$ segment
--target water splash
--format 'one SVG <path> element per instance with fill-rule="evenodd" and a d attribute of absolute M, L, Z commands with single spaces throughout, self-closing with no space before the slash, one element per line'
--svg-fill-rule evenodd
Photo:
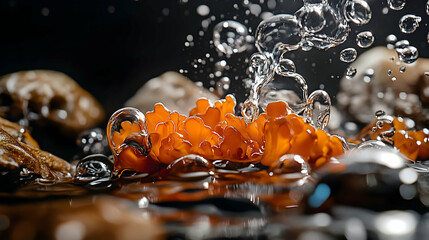
<path fill-rule="evenodd" d="M 304 116 L 307 122 L 320 129 L 325 129 L 328 124 L 330 115 L 331 101 L 329 95 L 326 91 L 322 90 L 316 90 L 309 96 L 306 107 L 305 111 Z"/>

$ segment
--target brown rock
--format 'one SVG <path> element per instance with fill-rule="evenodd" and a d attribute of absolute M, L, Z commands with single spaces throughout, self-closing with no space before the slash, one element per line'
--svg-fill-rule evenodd
<path fill-rule="evenodd" d="M 36 70 L 32 71 L 23 71 L 9 74 L 0 78 L 0 114 L 8 119 L 16 120 L 24 118 L 31 121 L 36 120 L 40 123 L 56 125 L 63 132 L 73 135 L 90 128 L 99 123 L 104 117 L 104 112 L 98 101 L 89 93 L 80 87 L 73 79 L 62 73 L 49 70 Z"/>
<path fill-rule="evenodd" d="M 176 72 L 167 72 L 146 82 L 137 92 L 134 96 L 125 103 L 125 106 L 136 107 L 144 113 L 153 110 L 154 105 L 160 102 L 164 104 L 168 109 L 176 111 L 182 114 L 188 114 L 189 110 L 195 106 L 195 103 L 199 98 L 204 97 L 212 101 L 218 100 L 218 97 L 206 89 L 197 85 L 186 77 Z"/>

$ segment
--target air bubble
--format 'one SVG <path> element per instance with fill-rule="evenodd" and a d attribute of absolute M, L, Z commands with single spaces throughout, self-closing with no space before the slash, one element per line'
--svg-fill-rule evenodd
<path fill-rule="evenodd" d="M 235 53 L 239 53 L 245 51 L 247 48 L 246 36 L 248 35 L 248 31 L 246 27 L 242 24 L 231 20 L 223 21 L 219 23 L 214 27 L 213 34 L 213 43 L 217 50 L 222 53 L 227 54 L 225 55 L 230 56 Z"/>
<path fill-rule="evenodd" d="M 399 10 L 403 9 L 404 5 L 405 7 L 406 1 L 404 0 L 387 0 L 388 4 L 390 9 L 395 10 Z"/>
<path fill-rule="evenodd" d="M 356 59 L 357 55 L 357 51 L 353 48 L 345 48 L 347 49 L 343 49 L 340 53 L 340 60 L 347 63 L 353 62 Z"/>
<path fill-rule="evenodd" d="M 346 2 L 344 6 L 344 12 L 345 16 L 348 21 L 351 21 L 358 25 L 362 25 L 366 24 L 371 20 L 372 14 L 371 10 L 367 2 L 363 0 L 351 0 Z"/>
<path fill-rule="evenodd" d="M 358 34 L 357 33 L 356 41 L 358 46 L 362 48 L 366 48 L 370 47 L 373 43 L 374 41 L 374 37 L 371 31 L 365 31 Z"/>
<path fill-rule="evenodd" d="M 315 4 L 310 4 L 312 5 L 305 6 L 304 9 L 298 17 L 301 25 L 305 31 L 313 33 L 320 31 L 325 27 L 326 21 L 323 15 L 322 9 L 323 5 Z"/>
<path fill-rule="evenodd" d="M 76 172 L 75 176 L 76 180 L 84 182 L 94 181 L 95 180 L 105 178 L 110 178 L 112 174 L 113 168 L 113 164 L 105 155 L 99 154 L 93 154 L 95 155 L 90 155 L 84 158 L 77 163 L 76 168 Z"/>
<path fill-rule="evenodd" d="M 406 47 L 400 48 L 396 48 L 396 51 L 400 60 L 405 63 L 409 64 L 415 62 L 418 58 L 418 49 L 413 46 L 408 46 Z"/>
<path fill-rule="evenodd" d="M 400 40 L 399 42 L 398 40 L 395 44 L 395 48 L 397 48 L 395 49 L 402 48 L 406 47 L 410 45 L 408 40 Z"/>
<path fill-rule="evenodd" d="M 421 22 L 421 17 L 410 14 L 407 14 L 402 17 L 399 22 L 399 27 L 402 33 L 412 33 L 416 30 L 419 25 L 420 20 Z"/>
<path fill-rule="evenodd" d="M 346 78 L 349 79 L 353 78 L 356 74 L 357 72 L 356 68 L 352 67 L 348 67 L 346 70 Z"/>

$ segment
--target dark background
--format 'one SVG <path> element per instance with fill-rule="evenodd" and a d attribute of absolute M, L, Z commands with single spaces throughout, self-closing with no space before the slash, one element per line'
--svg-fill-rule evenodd
<path fill-rule="evenodd" d="M 252 48 L 229 59 L 215 51 L 211 43 L 213 26 L 223 20 L 230 20 L 234 17 L 254 32 L 261 18 L 245 12 L 250 8 L 243 1 L 227 0 L 190 0 L 186 3 L 176 0 L 154 1 L 136 0 L 92 0 L 88 1 L 52 0 L 37 1 L 3 0 L 0 4 L 0 75 L 22 70 L 39 69 L 50 69 L 66 73 L 97 98 L 102 104 L 108 116 L 121 106 L 146 81 L 169 70 L 186 70 L 185 75 L 196 81 L 202 81 L 206 87 L 211 87 L 209 75 L 214 70 L 214 62 L 225 59 L 232 68 L 223 75 L 232 77 L 231 92 L 236 94 L 239 101 L 245 98 L 241 80 L 247 76 L 245 70 L 248 65 L 245 61 L 256 50 Z M 382 14 L 382 9 L 388 6 L 385 0 L 369 0 L 373 15 L 371 22 L 363 27 L 351 24 L 352 30 L 346 43 L 327 51 L 314 49 L 308 52 L 297 51 L 293 59 L 297 67 L 297 72 L 303 75 L 309 84 L 310 92 L 319 88 L 322 83 L 335 102 L 335 94 L 338 90 L 338 82 L 348 65 L 338 60 L 338 52 L 347 47 L 355 47 L 359 54 L 367 49 L 357 48 L 354 38 L 358 32 L 372 30 L 376 40 L 373 46 L 386 44 L 385 40 L 386 36 L 393 33 L 400 39 L 408 39 L 410 43 L 419 49 L 420 55 L 427 57 L 429 53 L 427 40 L 428 20 L 424 7 L 427 0 L 418 0 L 408 1 L 404 9 L 400 11 L 389 10 L 387 14 Z M 411 13 L 422 16 L 422 22 L 414 34 L 404 34 L 399 32 L 398 23 L 401 16 Z M 284 13 L 293 14 L 302 4 L 301 0 L 277 1 L 276 9 L 268 9 L 266 1 L 260 5 L 263 11 L 270 11 L 275 14 Z M 197 15 L 196 8 L 202 4 L 209 6 L 211 13 L 207 16 Z M 216 17 L 205 32 L 201 25 L 201 21 L 211 16 Z M 189 33 L 194 39 L 194 47 L 185 47 L 186 37 Z M 208 60 L 206 65 L 197 64 L 197 68 L 192 67 L 198 58 Z M 204 36 L 199 36 L 199 31 L 204 31 Z M 206 53 L 210 54 L 211 60 L 205 57 Z"/>

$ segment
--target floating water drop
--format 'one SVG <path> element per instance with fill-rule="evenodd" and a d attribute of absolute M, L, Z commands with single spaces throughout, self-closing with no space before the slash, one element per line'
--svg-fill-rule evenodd
<path fill-rule="evenodd" d="M 356 74 L 357 72 L 356 68 L 352 67 L 348 67 L 346 70 L 346 78 L 349 79 L 353 78 Z"/>
<path fill-rule="evenodd" d="M 110 178 L 112 174 L 113 168 L 113 164 L 105 155 L 99 154 L 93 154 L 95 155 L 90 155 L 80 160 L 76 166 L 76 172 L 75 176 L 76 180 L 85 182 L 92 181 L 103 178 Z"/>
<path fill-rule="evenodd" d="M 326 23 L 326 21 L 323 15 L 323 11 L 322 10 L 323 4 L 311 4 L 304 7 L 304 11 L 303 9 L 298 16 L 299 22 L 300 22 L 300 26 L 307 32 L 315 33 L 316 32 L 321 31 L 324 27 Z"/>
<path fill-rule="evenodd" d="M 429 15 L 429 0 L 428 0 L 425 7 L 426 11 L 426 14 Z"/>
<path fill-rule="evenodd" d="M 387 0 L 388 4 L 390 9 L 395 10 L 399 10 L 403 9 L 404 5 L 405 7 L 406 1 L 407 0 Z"/>
<path fill-rule="evenodd" d="M 299 114 L 304 110 L 308 97 L 308 87 L 304 78 L 300 74 L 293 72 L 278 72 L 274 77 L 274 79 L 263 87 L 260 97 L 259 102 L 260 107 L 264 110 L 269 103 L 277 101 L 283 101 L 287 103 L 295 113 Z"/>
<path fill-rule="evenodd" d="M 216 85 L 216 89 L 219 95 L 221 96 L 225 95 L 225 93 L 229 90 L 231 81 L 230 80 L 228 77 L 223 77 L 218 81 L 217 81 Z"/>
<path fill-rule="evenodd" d="M 402 33 L 412 33 L 416 30 L 419 25 L 420 20 L 421 22 L 421 17 L 410 14 L 407 14 L 402 17 L 399 22 L 399 27 Z"/>
<path fill-rule="evenodd" d="M 393 75 L 392 74 L 392 70 L 390 69 L 388 69 L 387 74 L 389 76 Z"/>
<path fill-rule="evenodd" d="M 387 47 L 389 49 L 394 49 L 394 45 L 397 41 L 397 37 L 393 34 L 391 34 L 386 37 Z"/>
<path fill-rule="evenodd" d="M 94 128 L 96 129 L 91 129 L 83 132 L 78 136 L 77 140 L 77 144 L 80 148 L 81 150 L 83 155 L 96 154 L 106 153 L 107 154 L 109 150 L 108 146 L 109 146 L 106 135 L 105 134 L 100 128 Z"/>
<path fill-rule="evenodd" d="M 406 71 L 406 67 L 405 66 L 401 66 L 399 69 L 400 72 L 403 73 Z"/>
<path fill-rule="evenodd" d="M 340 60 L 347 63 L 353 62 L 356 59 L 357 55 L 357 51 L 353 48 L 345 48 L 347 49 L 343 49 L 340 53 Z"/>
<path fill-rule="evenodd" d="M 260 53 L 266 52 L 274 55 L 278 48 L 281 44 L 284 50 L 295 50 L 299 48 L 299 44 L 301 40 L 301 31 L 298 20 L 295 16 L 287 14 L 282 14 L 278 15 L 275 15 L 261 22 L 258 26 L 255 35 L 256 37 L 255 44 Z"/>
<path fill-rule="evenodd" d="M 175 160 L 174 162 L 167 166 L 166 171 L 166 177 L 170 179 L 192 180 L 209 177 L 214 174 L 214 168 L 213 164 L 204 158 L 200 156 L 196 155 L 188 155 Z"/>
<path fill-rule="evenodd" d="M 397 48 L 396 47 L 396 51 L 400 60 L 405 63 L 409 64 L 415 62 L 418 58 L 418 49 L 413 46 L 405 46 L 407 47 Z"/>
<path fill-rule="evenodd" d="M 125 147 L 132 147 L 145 156 L 150 152 L 151 146 L 150 140 L 146 128 L 145 117 L 143 113 L 139 110 L 135 108 L 131 107 L 127 107 L 117 110 L 110 118 L 107 127 L 107 136 L 110 148 L 115 158 L 118 156 Z M 133 125 L 136 131 L 128 135 L 123 141 L 124 142 L 117 143 L 113 141 L 113 136 L 120 133 L 124 125 Z"/>
<path fill-rule="evenodd" d="M 231 20 L 223 21 L 219 23 L 214 27 L 213 34 L 213 43 L 216 48 L 219 52 L 223 53 L 229 56 L 235 53 L 239 53 L 244 51 L 247 49 L 247 45 L 246 36 L 248 35 L 248 31 L 246 27 L 242 24 Z"/>
<path fill-rule="evenodd" d="M 202 16 L 207 16 L 210 12 L 210 8 L 206 5 L 201 5 L 199 6 L 198 6 L 196 10 L 199 15 Z"/>
<path fill-rule="evenodd" d="M 320 129 L 324 129 L 328 124 L 330 115 L 331 101 L 329 95 L 326 91 L 322 90 L 316 90 L 310 95 L 308 99 L 304 116 L 305 116 L 307 122 Z"/>
<path fill-rule="evenodd" d="M 374 37 L 371 31 L 365 31 L 358 34 L 357 33 L 356 41 L 358 46 L 362 48 L 366 48 L 370 47 L 373 43 L 374 41 Z"/>
<path fill-rule="evenodd" d="M 300 155 L 292 154 L 287 154 L 282 156 L 277 160 L 277 161 L 272 164 L 269 170 L 270 174 L 271 175 L 275 175 L 284 177 L 290 179 L 295 178 L 299 179 L 303 177 L 308 176 L 310 173 L 311 169 L 309 165 Z"/>
<path fill-rule="evenodd" d="M 372 14 L 371 10 L 367 2 L 363 0 L 348 0 L 344 6 L 344 14 L 347 20 L 353 22 L 358 25 L 362 25 L 366 24 L 371 20 Z"/>

